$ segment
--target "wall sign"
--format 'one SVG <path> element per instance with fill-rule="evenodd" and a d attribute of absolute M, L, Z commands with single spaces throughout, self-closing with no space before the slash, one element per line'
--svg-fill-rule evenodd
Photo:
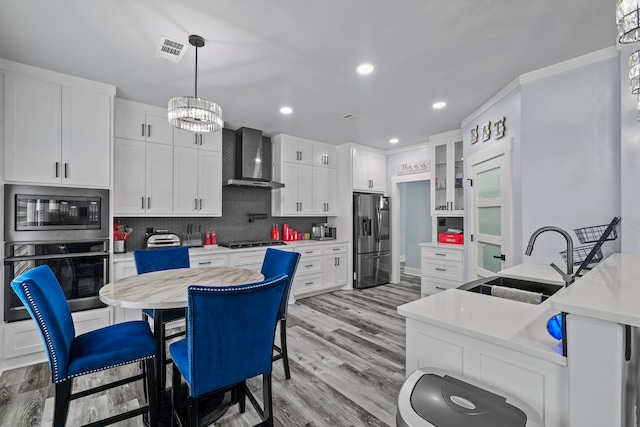
<path fill-rule="evenodd" d="M 431 164 L 430 160 L 419 160 L 421 161 L 410 162 L 398 164 L 398 170 L 397 175 L 405 175 L 430 172 L 431 170 Z"/>
<path fill-rule="evenodd" d="M 494 139 L 496 140 L 501 138 L 505 136 L 506 130 L 506 117 L 502 117 L 502 118 L 493 123 L 494 131 Z M 491 139 L 492 129 L 492 125 L 491 121 L 486 122 L 488 123 L 482 125 L 482 141 L 485 142 Z M 478 142 L 479 138 L 479 125 L 476 125 L 470 129 L 470 144 L 474 144 Z"/>

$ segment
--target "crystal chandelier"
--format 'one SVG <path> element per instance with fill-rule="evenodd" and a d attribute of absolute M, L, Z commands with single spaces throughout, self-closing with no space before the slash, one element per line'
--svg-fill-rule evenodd
<path fill-rule="evenodd" d="M 189 43 L 196 48 L 195 65 L 195 93 L 193 97 L 187 96 L 175 97 L 169 100 L 168 105 L 168 120 L 171 125 L 177 128 L 194 132 L 212 132 L 223 128 L 224 123 L 222 117 L 222 112 L 220 106 L 215 103 L 197 96 L 197 74 L 198 48 L 205 46 L 204 38 L 197 35 L 189 35 Z"/>
<path fill-rule="evenodd" d="M 624 44 L 636 42 L 640 40 L 640 21 L 639 0 L 617 0 L 616 16 L 617 22 L 619 42 Z"/>
<path fill-rule="evenodd" d="M 629 58 L 629 68 L 630 66 L 629 76 L 631 83 L 631 94 L 640 94 L 640 50 L 631 54 Z"/>

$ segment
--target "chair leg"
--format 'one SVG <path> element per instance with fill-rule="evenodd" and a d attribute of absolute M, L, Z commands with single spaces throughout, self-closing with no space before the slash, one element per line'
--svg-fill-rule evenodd
<path fill-rule="evenodd" d="M 148 359 L 144 361 L 145 380 L 144 378 L 145 388 L 145 398 L 147 398 L 149 426 L 153 427 L 158 425 L 158 412 L 159 405 L 156 396 L 156 382 L 154 368 L 154 359 Z"/>
<path fill-rule="evenodd" d="M 55 384 L 54 414 L 54 418 L 53 427 L 64 427 L 67 419 L 69 406 L 69 398 L 71 393 L 72 383 L 72 379 L 69 379 Z"/>
<path fill-rule="evenodd" d="M 154 310 L 154 318 L 153 331 L 156 343 L 156 361 L 155 365 L 156 369 L 156 380 L 160 384 L 157 388 L 158 392 L 157 400 L 160 401 L 162 397 L 162 393 L 166 390 L 166 360 L 165 337 L 165 326 L 163 322 L 163 310 Z"/>
<path fill-rule="evenodd" d="M 236 387 L 236 388 L 238 395 L 239 412 L 244 414 L 246 407 L 246 383 L 244 380 L 241 384 Z"/>
<path fill-rule="evenodd" d="M 173 363 L 172 376 L 171 405 L 171 426 L 173 427 L 176 417 L 179 417 L 179 412 L 181 405 L 181 374 L 176 365 Z M 177 425 L 181 425 L 180 421 Z"/>
<path fill-rule="evenodd" d="M 291 378 L 289 364 L 287 347 L 286 328 L 286 319 L 280 319 L 280 338 L 281 350 L 284 368 L 286 380 Z"/>
<path fill-rule="evenodd" d="M 273 415 L 272 392 L 272 378 L 271 374 L 263 374 L 263 409 L 264 407 L 263 423 L 259 424 L 269 427 L 273 427 Z"/>
<path fill-rule="evenodd" d="M 189 426 L 192 427 L 198 427 L 198 398 L 194 397 L 189 397 L 189 410 L 188 408 L 189 416 Z"/>

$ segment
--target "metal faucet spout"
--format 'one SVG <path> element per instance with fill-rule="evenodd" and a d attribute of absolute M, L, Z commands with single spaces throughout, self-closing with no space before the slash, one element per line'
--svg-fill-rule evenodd
<path fill-rule="evenodd" d="M 534 244 L 538 236 L 544 232 L 549 231 L 554 231 L 560 234 L 565 238 L 567 246 L 567 272 L 565 276 L 563 273 L 563 278 L 566 286 L 573 282 L 573 241 L 569 233 L 559 227 L 551 226 L 547 226 L 539 228 L 531 236 L 524 255 L 530 256 L 533 250 Z"/>

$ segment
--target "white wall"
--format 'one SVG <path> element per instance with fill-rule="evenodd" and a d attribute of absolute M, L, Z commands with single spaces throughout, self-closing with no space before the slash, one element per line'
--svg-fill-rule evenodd
<path fill-rule="evenodd" d="M 622 220 L 620 226 L 622 231 L 621 242 L 623 252 L 640 253 L 640 130 L 639 113 L 636 109 L 637 96 L 631 94 L 628 74 L 629 70 L 629 55 L 640 48 L 640 42 L 630 45 L 624 46 L 619 53 L 620 101 L 621 147 L 621 216 Z"/>
<path fill-rule="evenodd" d="M 560 235 L 543 235 L 537 241 L 532 257 L 524 256 L 524 250 L 531 234 L 539 227 L 553 225 L 563 228 L 574 236 L 575 246 L 580 245 L 572 230 L 576 228 L 607 223 L 615 216 L 620 214 L 620 178 L 619 73 L 618 61 L 614 50 L 606 50 L 521 76 L 499 94 L 463 122 L 464 154 L 466 158 L 490 145 L 493 140 L 470 145 L 470 128 L 506 117 L 506 138 L 513 138 L 513 159 L 512 170 L 513 200 L 512 221 L 514 264 L 529 262 L 545 264 L 562 262 L 559 252 L 567 246 Z M 620 240 L 606 244 L 602 251 L 606 254 L 619 250 Z"/>
<path fill-rule="evenodd" d="M 522 239 L 525 246 L 533 232 L 540 227 L 548 225 L 558 226 L 573 234 L 576 246 L 580 244 L 573 233 L 574 228 L 605 224 L 620 213 L 620 118 L 618 60 L 616 56 L 523 84 L 521 89 L 522 111 L 520 166 L 521 182 L 519 197 L 522 201 Z M 557 234 L 538 237 L 532 257 L 524 262 L 550 263 L 561 263 L 562 259 L 558 253 L 566 247 L 564 239 Z M 603 246 L 603 251 L 619 251 L 619 241 Z"/>

